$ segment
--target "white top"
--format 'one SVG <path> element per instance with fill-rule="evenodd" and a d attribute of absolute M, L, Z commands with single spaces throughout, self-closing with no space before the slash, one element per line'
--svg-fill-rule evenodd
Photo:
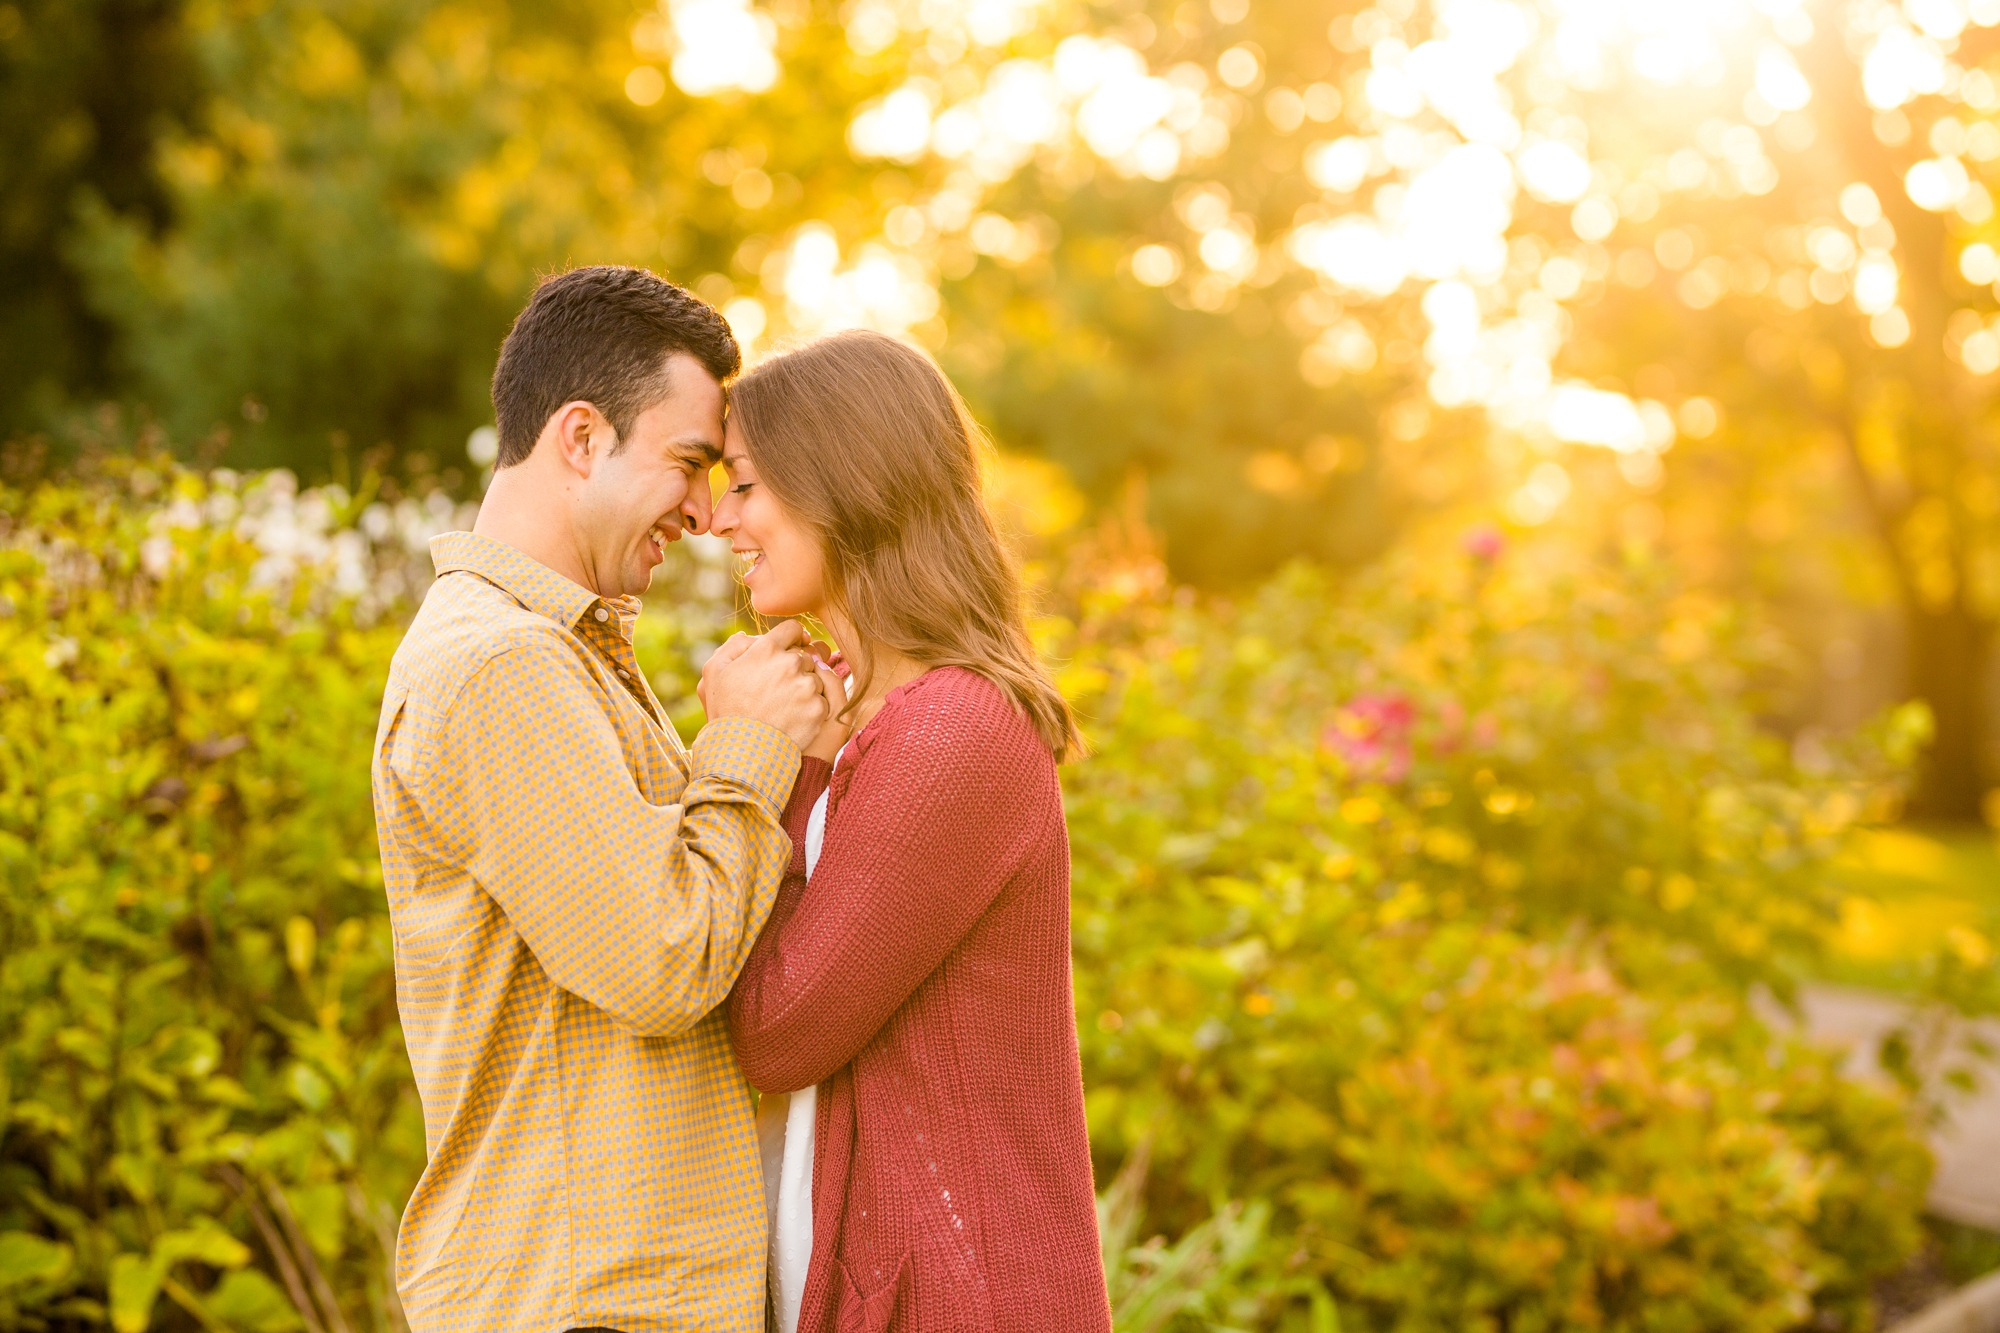
<path fill-rule="evenodd" d="M 816 1086 L 810 1086 L 790 1094 L 764 1094 L 758 1104 L 757 1125 L 770 1230 L 769 1241 L 770 1287 L 779 1333 L 796 1333 L 813 1241 L 813 1224 L 811 1196 L 816 1127 Z M 830 783 L 810 811 L 805 838 L 805 865 L 809 881 L 823 847 Z"/>

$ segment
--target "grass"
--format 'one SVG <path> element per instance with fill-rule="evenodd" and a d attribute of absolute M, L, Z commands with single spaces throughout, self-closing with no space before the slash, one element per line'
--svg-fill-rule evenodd
<path fill-rule="evenodd" d="M 1991 964 L 2000 934 L 2000 838 L 1981 830 L 1901 828 L 1866 832 L 1832 872 L 1845 895 L 1841 921 L 1834 934 L 1826 980 L 1898 992 L 1918 990 L 1924 959 L 1951 950 L 1974 967 Z"/>
<path fill-rule="evenodd" d="M 1907 827 L 1865 832 L 1832 871 L 1843 898 L 1842 911 L 1824 967 L 1824 980 L 1900 994 L 1921 994 L 1941 955 L 1953 955 L 1974 969 L 1993 967 L 2000 934 L 2000 836 L 1976 828 L 1930 829 Z M 1952 1290 L 2000 1268 L 2000 1234 L 1934 1217 L 1925 1217 L 1926 1238 L 1920 1254 L 1876 1292 L 1885 1327 L 1891 1327 Z"/>

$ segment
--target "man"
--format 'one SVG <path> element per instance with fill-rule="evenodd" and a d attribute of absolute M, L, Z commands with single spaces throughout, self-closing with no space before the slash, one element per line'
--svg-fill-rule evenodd
<path fill-rule="evenodd" d="M 761 1187 L 750 1100 L 717 1012 L 766 917 L 791 849 L 779 823 L 802 753 L 828 713 L 827 694 L 795 624 L 726 645 L 703 671 L 709 723 L 686 751 L 639 670 L 630 641 L 638 600 L 668 544 L 710 520 L 709 470 L 721 453 L 725 382 L 740 356 L 722 318 L 684 291 L 638 269 L 586 268 L 544 282 L 504 342 L 493 384 L 500 454 L 474 529 L 432 541 L 437 578 L 395 657 L 385 696 L 372 777 L 395 944 L 399 1010 L 425 1116 L 429 1161 L 403 1217 L 396 1258 L 397 1285 L 414 1333 L 602 1328 L 628 1333 L 761 1329 L 765 1270 Z"/>

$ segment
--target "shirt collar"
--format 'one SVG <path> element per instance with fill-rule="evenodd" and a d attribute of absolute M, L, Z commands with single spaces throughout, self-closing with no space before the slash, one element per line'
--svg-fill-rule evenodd
<path fill-rule="evenodd" d="M 636 616 L 637 598 L 602 598 L 504 542 L 470 532 L 453 530 L 430 538 L 430 548 L 437 576 L 460 571 L 472 573 L 508 593 L 529 610 L 546 616 L 567 629 L 573 629 L 581 616 L 601 603 L 613 609 L 624 622 L 628 611 Z"/>
<path fill-rule="evenodd" d="M 637 596 L 625 595 L 603 599 L 606 605 L 611 608 L 617 618 L 622 636 L 629 641 L 633 638 L 636 623 L 643 609 L 643 600 Z"/>

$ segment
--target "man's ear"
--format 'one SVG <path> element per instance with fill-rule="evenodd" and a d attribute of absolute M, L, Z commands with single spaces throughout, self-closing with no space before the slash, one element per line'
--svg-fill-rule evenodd
<path fill-rule="evenodd" d="M 608 420 L 590 402 L 578 400 L 564 404 L 550 419 L 545 429 L 543 442 L 550 445 L 567 470 L 579 477 L 587 479 L 598 461 L 611 452 L 616 437 Z"/>

